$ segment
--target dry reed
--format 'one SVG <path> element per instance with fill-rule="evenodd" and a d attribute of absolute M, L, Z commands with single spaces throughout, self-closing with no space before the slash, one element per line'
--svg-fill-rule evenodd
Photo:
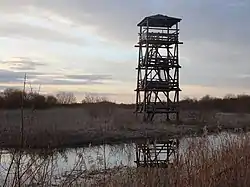
<path fill-rule="evenodd" d="M 242 134 L 241 136 L 228 136 L 220 139 L 220 144 L 209 145 L 212 141 L 208 141 L 207 137 L 202 138 L 199 140 L 192 141 L 188 143 L 188 148 L 175 160 L 173 165 L 171 165 L 167 168 L 145 168 L 129 169 L 119 174 L 115 175 L 105 184 L 100 185 L 96 184 L 98 186 L 106 186 L 110 187 L 117 186 L 125 186 L 138 187 L 142 186 L 155 187 L 159 186 L 180 187 L 217 187 L 215 186 L 224 187 L 246 187 L 250 186 L 250 138 L 246 135 Z"/>

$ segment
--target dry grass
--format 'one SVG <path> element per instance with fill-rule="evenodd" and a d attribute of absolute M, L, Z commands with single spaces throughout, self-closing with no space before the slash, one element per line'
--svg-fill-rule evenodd
<path fill-rule="evenodd" d="M 138 187 L 142 186 L 155 187 L 161 186 L 178 187 L 240 187 L 246 187 L 250 186 L 250 137 L 243 135 L 238 138 L 229 137 L 223 138 L 222 143 L 219 147 L 211 147 L 208 143 L 207 138 L 205 138 L 195 142 L 189 142 L 189 148 L 179 158 L 174 161 L 174 164 L 165 169 L 153 168 L 148 168 L 128 169 L 109 178 L 109 181 L 104 184 L 99 183 L 95 186 L 104 186 L 113 187 L 124 186 Z"/>
<path fill-rule="evenodd" d="M 16 176 L 16 160 L 18 157 L 18 153 L 13 153 L 14 162 L 7 180 L 6 186 L 13 186 L 26 183 L 29 186 L 82 186 L 118 187 L 122 186 L 137 187 L 145 186 L 152 187 L 164 186 L 175 187 L 246 187 L 250 186 L 250 137 L 246 134 L 241 134 L 237 136 L 228 134 L 221 136 L 212 142 L 210 137 L 206 136 L 199 138 L 187 140 L 185 148 L 168 168 L 140 168 L 118 167 L 110 169 L 103 167 L 105 169 L 98 171 L 85 171 L 86 160 L 83 154 L 79 154 L 76 158 L 71 170 L 57 178 L 55 183 L 55 176 L 57 173 L 57 158 L 56 154 L 47 155 L 43 156 L 35 154 L 29 154 L 30 157 L 22 156 L 20 171 L 21 176 L 19 181 Z M 102 157 L 105 160 L 109 158 Z M 5 174 L 1 172 L 0 176 Z M 1 164 L 1 168 L 5 167 Z"/>
<path fill-rule="evenodd" d="M 238 128 L 248 130 L 248 123 L 250 120 L 250 116 L 248 115 L 243 116 L 238 114 L 229 115 L 221 114 L 216 114 L 213 112 L 201 112 L 197 113 L 186 112 L 182 112 L 182 120 L 184 125 L 179 126 L 163 123 L 160 118 L 156 119 L 155 123 L 151 124 L 143 124 L 134 116 L 132 109 L 126 109 L 113 106 L 104 106 L 92 105 L 92 106 L 73 108 L 58 108 L 46 110 L 38 110 L 34 111 L 28 110 L 24 110 L 24 147 L 29 148 L 66 147 L 75 147 L 91 144 L 114 143 L 129 142 L 145 138 L 158 138 L 162 139 L 174 136 L 178 137 L 186 135 L 188 136 L 202 133 L 205 125 L 210 132 L 217 132 L 221 130 L 231 130 Z M 21 118 L 19 110 L 2 110 L 0 113 L 0 147 L 19 147 L 20 121 Z"/>

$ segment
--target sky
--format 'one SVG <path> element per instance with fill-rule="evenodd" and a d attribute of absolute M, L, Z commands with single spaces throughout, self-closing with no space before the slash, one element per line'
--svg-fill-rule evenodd
<path fill-rule="evenodd" d="M 137 24 L 145 17 L 156 14 L 161 14 L 181 18 L 180 29 L 180 38 L 184 43 L 180 48 L 180 63 L 182 67 L 180 71 L 181 98 L 189 97 L 198 98 L 207 94 L 217 97 L 221 97 L 227 94 L 250 94 L 250 24 L 249 20 L 250 12 L 250 0 L 201 0 L 125 0 L 40 0 L 0 0 L 0 89 L 11 87 L 21 88 L 25 73 L 27 73 L 27 89 L 39 90 L 43 94 L 54 94 L 60 91 L 74 92 L 79 101 L 87 94 L 93 94 L 104 96 L 112 101 L 127 103 L 135 102 L 136 71 L 138 52 L 134 46 L 137 42 L 138 30 Z"/>

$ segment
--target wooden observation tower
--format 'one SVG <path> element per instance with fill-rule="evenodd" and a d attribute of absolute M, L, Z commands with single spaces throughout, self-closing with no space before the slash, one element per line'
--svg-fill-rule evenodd
<path fill-rule="evenodd" d="M 166 120 L 179 125 L 179 92 L 181 91 L 179 83 L 179 70 L 181 67 L 179 63 L 179 44 L 183 44 L 179 40 L 179 23 L 181 19 L 158 14 L 144 18 L 137 26 L 140 28 L 139 39 L 137 46 L 139 48 L 138 67 L 136 68 L 138 73 L 137 76 L 136 101 L 136 108 L 135 113 L 143 113 L 143 121 L 151 122 L 156 114 L 161 114 L 166 116 Z M 176 155 L 179 147 L 179 141 L 176 139 L 167 139 L 163 142 L 158 142 L 154 141 L 154 143 L 145 142 L 136 144 L 136 163 L 138 167 L 167 167 L 172 157 Z"/>
<path fill-rule="evenodd" d="M 137 77 L 136 100 L 136 113 L 143 113 L 143 119 L 146 121 L 152 121 L 156 113 L 157 114 L 165 114 L 167 120 L 175 121 L 179 121 L 179 93 L 181 90 L 179 86 L 179 70 L 181 67 L 179 64 L 179 44 L 183 44 L 179 40 L 179 23 L 181 19 L 158 14 L 144 18 L 137 26 L 140 28 L 139 39 L 137 46 L 139 48 L 138 67 L 136 68 L 138 72 Z"/>

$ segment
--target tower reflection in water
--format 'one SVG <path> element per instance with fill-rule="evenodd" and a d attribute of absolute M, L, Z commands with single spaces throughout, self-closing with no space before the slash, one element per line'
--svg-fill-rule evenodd
<path fill-rule="evenodd" d="M 136 144 L 136 159 L 135 164 L 136 162 L 137 167 L 166 167 L 173 162 L 174 159 L 178 157 L 179 140 L 177 139 L 170 139 L 166 141 L 146 141 L 142 143 L 142 142 Z"/>

